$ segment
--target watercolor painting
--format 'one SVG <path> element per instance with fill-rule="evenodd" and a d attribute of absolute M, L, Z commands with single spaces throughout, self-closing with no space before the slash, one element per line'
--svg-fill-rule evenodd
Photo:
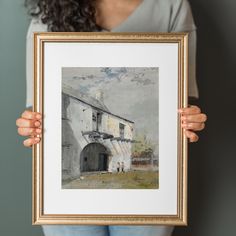
<path fill-rule="evenodd" d="M 159 114 L 158 99 L 159 101 L 159 68 L 154 67 L 62 67 L 62 74 L 62 159 L 61 163 L 62 171 L 62 189 L 155 189 L 159 188 L 159 164 L 158 160 Z"/>

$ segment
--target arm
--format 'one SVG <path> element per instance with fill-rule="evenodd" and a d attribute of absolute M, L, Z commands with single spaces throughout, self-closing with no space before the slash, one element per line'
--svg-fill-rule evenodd
<path fill-rule="evenodd" d="M 18 128 L 18 133 L 22 136 L 26 136 L 27 138 L 23 141 L 24 146 L 29 147 L 40 142 L 41 138 L 42 128 L 41 130 L 42 116 L 40 113 L 34 112 L 32 110 L 32 106 L 33 100 L 32 102 L 33 94 L 33 58 L 33 31 L 46 31 L 46 26 L 41 26 L 35 18 L 34 20 L 32 20 L 28 30 L 27 36 L 26 49 L 26 82 L 27 86 L 26 103 L 26 109 L 16 121 L 16 124 Z"/>
<path fill-rule="evenodd" d="M 192 15 L 191 9 L 189 4 L 187 0 L 176 0 L 172 7 L 172 13 L 170 31 L 173 32 L 189 32 L 189 79 L 188 83 L 189 87 L 188 86 L 189 94 L 189 104 L 196 104 L 196 102 L 199 97 L 199 95 L 196 78 L 196 42 L 197 38 L 196 33 L 196 27 Z M 181 114 L 182 126 L 184 130 L 185 135 L 189 138 L 190 142 L 197 142 L 199 138 L 195 131 L 200 131 L 204 129 L 207 118 L 206 114 L 202 113 L 201 109 L 195 105 L 189 105 L 189 107 L 180 109 L 179 112 Z"/>

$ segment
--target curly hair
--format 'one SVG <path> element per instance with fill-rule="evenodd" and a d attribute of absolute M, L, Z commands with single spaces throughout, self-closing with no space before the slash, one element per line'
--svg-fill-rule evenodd
<path fill-rule="evenodd" d="M 100 31 L 102 28 L 96 24 L 96 20 L 95 15 L 96 12 L 95 7 L 95 0 L 26 0 L 25 3 L 26 6 L 29 10 L 30 15 L 33 17 L 40 17 L 41 21 L 48 26 L 48 31 L 61 32 L 81 32 Z"/>

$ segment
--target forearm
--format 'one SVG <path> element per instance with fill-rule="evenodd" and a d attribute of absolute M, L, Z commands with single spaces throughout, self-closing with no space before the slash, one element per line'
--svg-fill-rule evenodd
<path fill-rule="evenodd" d="M 196 105 L 198 103 L 199 99 L 195 97 L 189 96 L 188 99 L 188 104 L 192 105 Z"/>

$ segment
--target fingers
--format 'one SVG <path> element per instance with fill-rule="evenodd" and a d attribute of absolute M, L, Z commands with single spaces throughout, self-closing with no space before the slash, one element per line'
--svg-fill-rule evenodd
<path fill-rule="evenodd" d="M 29 138 L 25 140 L 24 141 L 23 143 L 25 147 L 31 147 L 31 146 L 36 144 L 40 142 L 40 138 L 38 137 L 31 137 L 33 138 Z"/>
<path fill-rule="evenodd" d="M 24 128 L 36 128 L 41 126 L 41 122 L 38 120 L 34 120 L 22 118 L 18 118 L 16 121 L 16 125 L 19 127 Z"/>
<path fill-rule="evenodd" d="M 203 123 L 184 123 L 183 125 L 182 123 L 182 127 L 185 129 L 188 129 L 196 131 L 200 131 L 204 129 L 205 128 L 205 124 Z"/>
<path fill-rule="evenodd" d="M 18 133 L 22 136 L 36 136 L 41 134 L 42 130 L 41 128 L 24 128 L 20 127 L 19 129 L 18 127 Z"/>
<path fill-rule="evenodd" d="M 18 133 L 22 136 L 29 136 L 23 143 L 25 147 L 30 147 L 35 144 L 39 143 L 41 139 L 42 127 L 42 116 L 41 114 L 37 112 L 34 112 L 27 110 L 21 114 L 21 117 L 16 120 L 16 124 L 18 127 Z"/>
<path fill-rule="evenodd" d="M 189 137 L 189 141 L 192 142 L 197 142 L 199 138 L 197 134 L 191 131 L 187 130 L 184 131 L 184 132 L 187 137 L 188 139 Z"/>
<path fill-rule="evenodd" d="M 184 108 L 179 109 L 179 113 L 181 114 L 181 118 L 182 124 L 181 122 L 181 127 L 184 128 L 184 132 L 186 135 L 190 140 L 190 142 L 194 142 L 198 141 L 199 138 L 195 131 L 200 131 L 204 129 L 205 127 L 205 123 L 207 119 L 207 118 L 206 114 L 202 113 L 201 114 L 201 110 L 198 106 L 192 105 L 191 106 Z"/>
<path fill-rule="evenodd" d="M 179 112 L 184 115 L 198 114 L 202 112 L 201 111 L 199 107 L 194 105 L 192 105 L 189 107 L 179 109 Z"/>
<path fill-rule="evenodd" d="M 34 112 L 27 110 L 23 112 L 21 116 L 21 117 L 25 119 L 35 120 L 39 120 L 43 117 L 42 116 L 41 114 L 37 112 Z"/>
<path fill-rule="evenodd" d="M 30 128 L 29 127 L 33 128 L 40 127 L 41 123 L 42 116 L 41 114 L 37 112 L 34 112 L 27 110 L 22 113 L 21 117 L 16 120 L 16 125 L 19 127 L 26 128 L 26 127 Z"/>
<path fill-rule="evenodd" d="M 192 122 L 206 122 L 207 118 L 206 114 L 200 113 L 201 114 L 189 115 L 183 115 L 181 118 L 181 120 L 185 123 L 190 122 L 194 123 Z"/>

